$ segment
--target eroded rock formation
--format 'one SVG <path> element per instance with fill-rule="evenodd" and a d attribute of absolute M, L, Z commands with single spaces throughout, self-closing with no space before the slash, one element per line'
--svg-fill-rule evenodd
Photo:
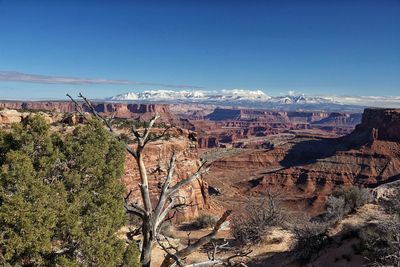
<path fill-rule="evenodd" d="M 157 197 L 163 181 L 167 173 L 167 163 L 174 149 L 177 154 L 177 163 L 173 182 L 177 182 L 188 177 L 197 171 L 200 165 L 197 147 L 197 140 L 193 137 L 193 133 L 187 130 L 180 129 L 176 129 L 170 133 L 172 137 L 168 140 L 161 140 L 147 145 L 145 151 L 145 163 L 148 169 L 149 181 L 149 187 L 151 190 L 153 205 L 156 205 Z M 185 220 L 192 219 L 198 216 L 200 211 L 208 208 L 208 184 L 202 179 L 194 181 L 189 185 L 181 189 L 179 193 L 181 203 L 185 203 L 190 206 L 182 213 L 176 214 L 178 220 Z M 126 186 L 128 191 L 133 190 L 132 196 L 139 199 L 140 193 L 138 185 L 140 181 L 138 169 L 137 165 L 133 157 L 127 155 L 126 162 L 126 169 L 122 181 Z"/>
<path fill-rule="evenodd" d="M 372 139 L 388 141 L 400 142 L 400 109 L 374 109 L 370 108 L 365 110 L 362 119 L 362 123 L 356 127 L 356 132 L 369 132 Z"/>
<path fill-rule="evenodd" d="M 260 187 L 282 187 L 315 201 L 328 194 L 338 185 L 352 185 L 375 186 L 388 181 L 392 181 L 400 178 L 400 110 L 376 109 L 366 109 L 363 115 L 362 122 L 353 133 L 339 139 L 324 139 L 308 140 L 294 144 L 280 163 L 284 169 L 260 177 Z M 286 185 L 293 185 L 291 189 Z"/>
<path fill-rule="evenodd" d="M 95 109 L 99 112 L 109 116 L 113 115 L 117 118 L 141 118 L 148 121 L 156 112 L 161 116 L 160 120 L 166 122 L 175 122 L 176 118 L 172 114 L 169 109 L 169 105 L 163 104 L 143 104 L 123 103 L 101 102 L 93 102 Z M 0 109 L 12 109 L 25 111 L 30 110 L 39 110 L 54 111 L 64 113 L 71 113 L 75 111 L 75 105 L 70 101 L 0 101 Z M 83 104 L 84 111 L 89 111 L 87 106 Z"/>
<path fill-rule="evenodd" d="M 30 115 L 30 113 L 28 112 L 21 112 L 16 110 L 8 109 L 2 109 L 4 110 L 0 110 L 0 123 L 1 127 L 7 127 L 14 123 L 18 123 L 24 120 L 26 117 Z M 42 116 L 43 116 L 48 123 L 52 123 L 55 119 L 56 121 L 58 119 L 54 117 L 56 116 L 51 116 L 48 114 L 41 112 L 38 113 Z"/>
<path fill-rule="evenodd" d="M 255 137 L 259 137 L 288 132 L 304 131 L 309 132 L 315 131 L 333 137 L 345 135 L 354 130 L 355 125 L 361 121 L 361 114 L 318 112 L 296 111 L 297 112 L 275 111 L 265 110 L 217 108 L 202 120 L 190 120 L 191 128 L 199 133 L 199 144 L 200 148 L 228 147 L 256 147 L 264 142 L 261 140 L 251 140 Z"/>
<path fill-rule="evenodd" d="M 388 109 L 366 109 L 362 118 L 362 122 L 351 134 L 338 138 L 324 138 L 313 136 L 298 136 L 294 139 L 273 149 L 263 150 L 244 150 L 235 155 L 216 160 L 213 164 L 215 173 L 211 173 L 207 178 L 211 186 L 224 186 L 215 179 L 214 175 L 225 182 L 225 186 L 238 189 L 230 192 L 233 199 L 237 194 L 258 194 L 270 190 L 276 191 L 296 205 L 301 205 L 305 208 L 311 207 L 311 213 L 321 211 L 328 194 L 337 186 L 358 185 L 370 187 L 395 180 L 400 179 L 400 110 Z M 235 167 L 239 169 L 236 173 L 229 171 Z"/>

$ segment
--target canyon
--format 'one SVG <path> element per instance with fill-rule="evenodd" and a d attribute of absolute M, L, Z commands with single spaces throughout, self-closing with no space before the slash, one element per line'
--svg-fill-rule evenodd
<path fill-rule="evenodd" d="M 266 136 L 282 133 L 296 133 L 303 132 L 336 137 L 350 133 L 361 120 L 361 113 L 343 113 L 324 111 L 275 111 L 259 109 L 238 108 L 201 104 L 178 104 L 103 102 L 93 102 L 95 110 L 105 115 L 121 119 L 137 119 L 148 120 L 157 113 L 161 116 L 159 121 L 198 132 L 199 148 L 234 147 L 263 147 Z M 69 101 L 0 101 L 0 109 L 50 111 L 64 113 L 73 113 L 76 105 Z M 87 112 L 89 108 L 83 103 L 83 110 Z"/>
<path fill-rule="evenodd" d="M 400 132 L 400 109 L 366 109 L 362 117 L 362 121 L 350 134 L 339 137 L 331 137 L 300 134 L 282 136 L 274 147 L 265 149 L 232 149 L 224 151 L 204 152 L 204 156 L 213 160 L 212 168 L 206 180 L 211 188 L 218 188 L 219 196 L 212 196 L 218 203 L 226 208 L 238 205 L 238 200 L 244 204 L 246 200 L 243 196 L 258 196 L 264 194 L 268 191 L 273 191 L 280 195 L 287 204 L 298 210 L 304 210 L 314 214 L 322 212 L 328 195 L 337 187 L 342 186 L 357 185 L 367 187 L 374 187 L 380 184 L 400 179 L 400 144 L 399 140 Z M 271 139 L 271 143 L 277 140 Z"/>
<path fill-rule="evenodd" d="M 361 120 L 361 113 L 342 113 L 321 111 L 317 112 L 301 111 L 292 112 L 246 109 L 232 109 L 216 108 L 213 112 L 207 115 L 202 119 L 190 119 L 191 129 L 199 133 L 199 144 L 200 148 L 226 147 L 256 147 L 263 146 L 266 136 L 282 133 L 298 133 L 303 132 L 335 137 L 350 133 Z"/>
<path fill-rule="evenodd" d="M 299 210 L 305 210 L 311 214 L 318 214 L 323 211 L 325 201 L 332 190 L 340 186 L 355 185 L 372 187 L 400 178 L 400 109 L 385 109 L 367 108 L 363 114 L 355 113 L 320 111 L 285 111 L 228 107 L 199 104 L 162 104 L 154 103 L 140 104 L 95 102 L 95 107 L 98 112 L 121 119 L 138 119 L 147 120 L 157 113 L 161 116 L 161 122 L 175 126 L 168 140 L 159 141 L 148 146 L 145 159 L 150 173 L 153 198 L 158 194 L 159 184 L 165 175 L 167 159 L 174 149 L 178 154 L 178 163 L 175 181 L 179 181 L 197 170 L 201 158 L 208 160 L 211 164 L 210 172 L 181 192 L 182 200 L 192 204 L 190 208 L 178 216 L 178 220 L 189 220 L 204 212 L 219 213 L 225 209 L 238 208 L 253 196 L 261 196 L 268 191 L 273 191 L 281 195 L 285 204 Z M 1 101 L 0 106 L 0 118 L 2 125 L 20 121 L 31 112 L 35 110 L 48 117 L 50 123 L 61 121 L 66 122 L 65 118 L 71 115 L 75 107 L 71 102 L 33 102 Z M 137 186 L 138 180 L 136 164 L 131 157 L 127 157 L 125 174 L 122 179 L 128 191 L 133 190 L 132 198 L 138 196 Z"/>

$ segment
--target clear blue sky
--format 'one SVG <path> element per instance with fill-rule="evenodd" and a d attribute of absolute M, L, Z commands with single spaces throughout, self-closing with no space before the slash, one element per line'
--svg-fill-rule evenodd
<path fill-rule="evenodd" d="M 263 89 L 267 94 L 275 95 L 292 90 L 308 94 L 373 95 L 400 95 L 400 0 L 354 1 L 350 0 L 312 1 L 189 1 L 40 1 L 0 0 L 0 98 L 61 98 L 68 92 L 74 94 L 81 90 L 91 97 L 102 97 L 135 90 L 197 86 L 209 90 L 238 88 L 247 89 Z M 72 78 L 64 82 L 59 76 Z M 130 81 L 144 82 L 135 85 Z M 112 80 L 128 80 L 122 82 Z"/>

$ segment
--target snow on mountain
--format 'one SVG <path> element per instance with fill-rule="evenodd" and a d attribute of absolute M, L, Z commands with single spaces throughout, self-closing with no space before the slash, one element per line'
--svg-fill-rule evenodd
<path fill-rule="evenodd" d="M 337 102 L 327 98 L 321 97 L 313 96 L 297 95 L 289 94 L 285 96 L 279 96 L 273 97 L 268 101 L 272 103 L 283 104 L 314 104 L 333 103 L 337 103 Z"/>
<path fill-rule="evenodd" d="M 197 91 L 183 90 L 179 91 L 167 90 L 149 90 L 141 92 L 131 92 L 111 97 L 106 100 L 112 101 L 136 101 L 163 102 L 214 103 L 221 103 L 234 105 L 238 104 L 242 105 L 258 107 L 287 107 L 300 108 L 304 107 L 325 108 L 323 109 L 332 107 L 338 109 L 345 106 L 372 107 L 389 107 L 400 108 L 400 96 L 384 97 L 386 96 L 311 96 L 302 94 L 298 94 L 291 91 L 286 95 L 274 96 L 269 96 L 260 90 L 255 90 L 231 89 L 233 90 L 209 91 Z"/>
<path fill-rule="evenodd" d="M 314 97 L 302 95 L 297 95 L 291 92 L 289 95 L 272 97 L 267 95 L 261 90 L 255 90 L 255 91 L 239 89 L 231 89 L 233 90 L 209 91 L 188 91 L 184 90 L 180 91 L 166 90 L 152 90 L 135 93 L 136 92 L 131 92 L 111 97 L 107 100 L 120 101 L 142 100 L 149 101 L 188 101 L 192 102 L 213 101 L 220 101 L 241 102 L 252 101 L 281 104 L 302 104 L 325 103 L 335 102 L 333 100 L 321 97 Z"/>
<path fill-rule="evenodd" d="M 270 99 L 265 93 L 259 90 L 255 91 L 237 89 L 231 90 L 222 90 L 218 92 L 212 91 L 190 91 L 184 90 L 180 91 L 166 90 L 150 90 L 136 93 L 132 92 L 127 93 L 115 96 L 108 98 L 108 100 L 119 101 L 141 100 L 154 101 L 174 101 L 178 100 L 183 101 L 227 101 L 242 101 L 246 100 L 251 101 L 262 101 Z"/>
<path fill-rule="evenodd" d="M 184 91 L 161 90 L 147 90 L 149 91 L 137 92 L 139 93 L 131 92 L 114 96 L 109 98 L 109 100 L 119 101 L 140 100 L 156 101 L 169 100 L 183 100 L 196 99 L 200 99 L 205 97 L 204 93 L 200 91 L 190 91 L 182 90 Z"/>

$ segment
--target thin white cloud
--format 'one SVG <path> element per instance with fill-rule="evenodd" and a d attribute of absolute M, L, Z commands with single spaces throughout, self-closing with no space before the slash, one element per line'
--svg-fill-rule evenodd
<path fill-rule="evenodd" d="M 45 75 L 35 74 L 30 74 L 14 71 L 0 71 L 0 81 L 20 82 L 27 83 L 52 84 L 58 84 L 81 85 L 99 84 L 106 85 L 137 85 L 154 86 L 158 86 L 172 88 L 201 88 L 203 87 L 188 85 L 181 85 L 165 84 L 149 82 L 143 82 L 127 80 L 118 80 L 110 79 L 92 78 L 70 77 Z"/>

